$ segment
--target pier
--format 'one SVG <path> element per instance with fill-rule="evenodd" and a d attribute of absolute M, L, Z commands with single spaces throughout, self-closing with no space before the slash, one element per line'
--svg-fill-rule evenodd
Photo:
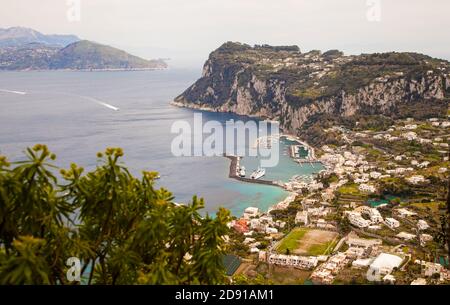
<path fill-rule="evenodd" d="M 240 181 L 249 183 L 262 184 L 266 185 L 279 186 L 279 184 L 273 183 L 275 182 L 269 180 L 255 179 L 247 178 L 238 176 L 236 173 L 238 158 L 234 156 L 223 155 L 227 158 L 231 160 L 229 172 L 229 178 L 231 178 Z"/>

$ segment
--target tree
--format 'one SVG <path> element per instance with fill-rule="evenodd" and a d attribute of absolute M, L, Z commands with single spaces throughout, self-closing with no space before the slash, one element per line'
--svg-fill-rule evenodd
<path fill-rule="evenodd" d="M 226 225 L 230 220 L 230 212 L 220 208 L 215 217 L 201 216 L 200 211 L 204 206 L 204 201 L 194 196 L 191 203 L 183 205 L 174 204 L 172 193 L 163 188 L 154 189 L 154 180 L 157 176 L 157 172 L 144 172 L 141 179 L 134 177 L 120 161 L 123 151 L 119 148 L 110 148 L 97 156 L 101 162 L 95 170 L 84 174 L 84 169 L 74 164 L 68 169 L 60 171 L 63 183 L 53 173 L 58 169 L 51 163 L 56 157 L 43 144 L 27 150 L 27 160 L 10 164 L 5 157 L 0 157 L 0 284 L 73 284 L 66 279 L 66 259 L 77 256 L 81 262 L 81 273 L 89 284 L 216 284 L 225 282 L 225 271 L 221 260 L 227 248 L 223 237 L 229 232 Z"/>

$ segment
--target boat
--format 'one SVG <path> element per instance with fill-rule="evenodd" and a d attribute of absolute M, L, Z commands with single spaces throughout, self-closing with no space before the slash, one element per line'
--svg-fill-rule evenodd
<path fill-rule="evenodd" d="M 240 166 L 239 175 L 241 177 L 245 177 L 246 173 L 245 168 L 243 165 L 241 168 Z"/>
<path fill-rule="evenodd" d="M 265 169 L 263 168 L 259 168 L 253 172 L 250 177 L 252 179 L 258 179 L 264 176 L 265 174 Z"/>

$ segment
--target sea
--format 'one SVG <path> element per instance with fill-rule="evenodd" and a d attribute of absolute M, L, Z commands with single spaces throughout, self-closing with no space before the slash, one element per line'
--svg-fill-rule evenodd
<path fill-rule="evenodd" d="M 123 161 L 134 175 L 140 175 L 142 170 L 157 171 L 161 175 L 155 186 L 171 190 L 177 203 L 189 203 L 194 195 L 205 199 L 204 213 L 214 214 L 220 206 L 227 208 L 236 216 L 240 216 L 246 207 L 255 206 L 264 211 L 288 196 L 288 192 L 279 187 L 238 181 L 228 178 L 230 161 L 222 156 L 210 157 L 177 157 L 172 153 L 171 144 L 176 135 L 170 131 L 174 122 L 182 120 L 192 123 L 195 111 L 170 105 L 171 101 L 200 77 L 200 70 L 168 69 L 155 71 L 108 71 L 96 72 L 50 71 L 0 72 L 0 154 L 7 156 L 10 161 L 19 161 L 25 159 L 24 150 L 38 143 L 47 145 L 57 156 L 55 163 L 59 168 L 68 168 L 73 161 L 87 170 L 93 170 L 98 164 L 96 153 L 104 150 L 108 147 L 122 147 L 125 154 Z M 278 166 L 266 169 L 266 180 L 288 181 L 294 175 L 309 176 L 323 169 L 318 165 L 296 164 L 288 155 L 289 140 L 281 138 Z M 203 121 L 214 120 L 224 124 L 228 120 L 256 120 L 227 113 L 202 112 Z M 241 162 L 246 166 L 248 175 L 258 167 L 258 161 L 253 157 L 244 157 Z"/>

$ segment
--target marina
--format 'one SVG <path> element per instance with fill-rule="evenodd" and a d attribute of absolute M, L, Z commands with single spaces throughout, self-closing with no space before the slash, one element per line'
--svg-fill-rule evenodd
<path fill-rule="evenodd" d="M 261 168 L 259 162 L 261 161 L 256 157 L 246 157 L 230 155 L 223 155 L 231 161 L 229 172 L 229 178 L 248 183 L 271 185 L 277 186 L 289 191 L 308 186 L 314 179 L 315 174 L 323 169 L 323 163 L 315 158 L 314 149 L 307 144 L 290 135 L 271 135 L 273 136 L 261 137 L 256 140 L 253 147 L 256 148 L 260 147 L 269 148 L 273 145 L 280 145 L 280 160 L 278 166 L 269 168 Z"/>
<path fill-rule="evenodd" d="M 225 157 L 231 160 L 229 174 L 229 178 L 235 179 L 239 181 L 251 183 L 263 184 L 268 185 L 278 185 L 272 181 L 260 179 L 254 179 L 243 177 L 238 174 L 239 170 L 238 171 L 240 157 L 225 155 Z"/>

